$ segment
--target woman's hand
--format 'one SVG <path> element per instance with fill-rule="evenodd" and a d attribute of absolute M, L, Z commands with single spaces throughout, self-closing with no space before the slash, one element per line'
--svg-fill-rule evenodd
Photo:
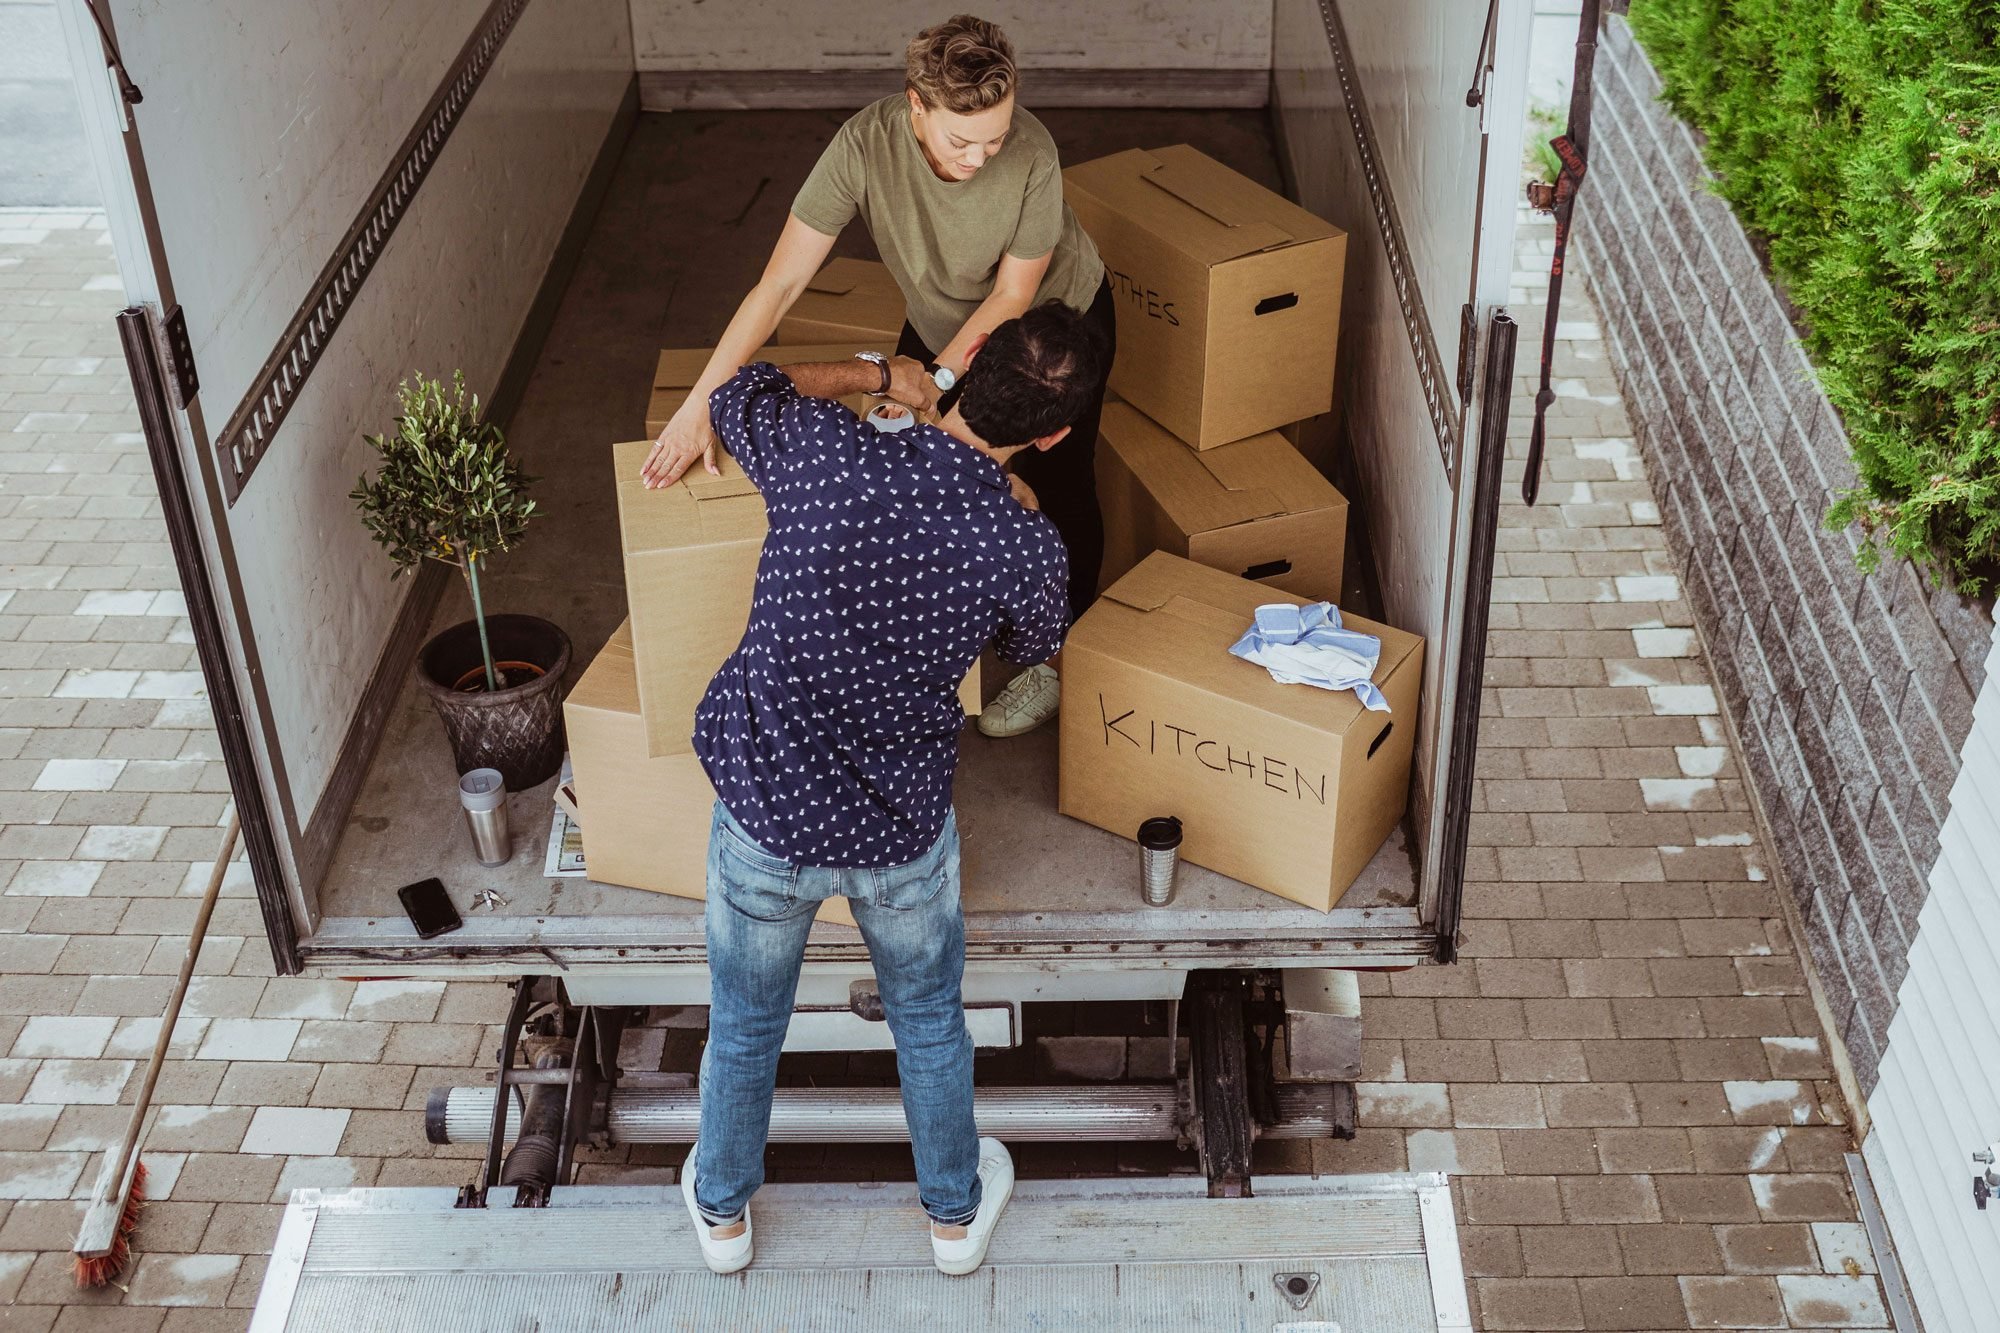
<path fill-rule="evenodd" d="M 718 438 L 711 422 L 705 395 L 690 395 L 662 431 L 641 470 L 641 479 L 649 490 L 672 485 L 699 459 L 710 474 L 719 474 L 717 460 Z"/>

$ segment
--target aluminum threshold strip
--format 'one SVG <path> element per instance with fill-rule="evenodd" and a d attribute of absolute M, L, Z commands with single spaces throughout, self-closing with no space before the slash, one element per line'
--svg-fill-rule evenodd
<path fill-rule="evenodd" d="M 1861 1218 L 1876 1259 L 1885 1299 L 1896 1333 L 1921 1333 L 1922 1325 L 1915 1310 L 1899 1256 L 1880 1204 L 1865 1157 L 1860 1152 L 1847 1152 L 1844 1159 Z"/>
<path fill-rule="evenodd" d="M 984 1268 L 973 1278 L 943 1279 L 934 1270 L 910 1183 L 778 1184 L 759 1193 L 758 1260 L 740 1276 L 719 1281 L 701 1266 L 677 1186 L 558 1187 L 543 1208 L 511 1208 L 502 1189 L 484 1209 L 457 1209 L 451 1188 L 300 1190 L 289 1201 L 251 1326 L 253 1333 L 404 1330 L 411 1309 L 422 1309 L 432 1326 L 600 1330 L 654 1327 L 785 1327 L 802 1330 L 1058 1327 L 1269 1327 L 1377 1333 L 1466 1333 L 1471 1327 L 1447 1181 L 1435 1172 L 1338 1177 L 1258 1176 L 1252 1198 L 1212 1200 L 1198 1177 L 1022 1181 Z M 1314 1281 L 1304 1306 L 1273 1299 L 1297 1275 Z"/>
<path fill-rule="evenodd" d="M 1411 906 L 1315 912 L 1283 908 L 1246 921 L 1238 913 L 1196 914 L 1186 927 L 1166 931 L 1130 912 L 1051 923 L 1046 913 L 1037 917 L 969 915 L 967 958 L 977 961 L 1077 964 L 1096 959 L 1116 967 L 1402 965 L 1427 959 L 1434 941 Z M 433 941 L 416 941 L 401 917 L 329 917 L 300 945 L 309 962 L 318 966 L 375 962 L 389 965 L 546 963 L 553 951 L 564 963 L 647 964 L 705 962 L 706 946 L 698 913 L 680 917 L 655 915 L 566 917 L 472 917 L 459 930 Z M 809 962 L 860 961 L 868 956 L 859 934 L 850 928 L 816 926 L 806 954 Z"/>
<path fill-rule="evenodd" d="M 387 169 L 214 442 L 218 471 L 228 504 L 235 504 L 354 302 L 394 231 L 409 211 L 424 182 L 529 0 L 492 0 Z"/>
<path fill-rule="evenodd" d="M 1436 437 L 1446 478 L 1455 486 L 1463 419 L 1454 402 L 1455 388 L 1452 371 L 1444 365 L 1422 295 L 1358 75 L 1336 0 L 1318 0 L 1343 105 L 1346 110 L 1405 328 L 1416 371 Z"/>
<path fill-rule="evenodd" d="M 1176 1084 L 1048 1087 L 982 1087 L 975 1090 L 975 1114 L 980 1134 L 1012 1142 L 1145 1141 L 1180 1139 L 1187 1129 Z M 786 1143 L 901 1142 L 909 1137 L 897 1088 L 779 1088 L 775 1094 L 769 1132 L 769 1141 Z M 692 1143 L 698 1135 L 700 1109 L 698 1089 L 617 1089 L 611 1093 L 608 1134 L 613 1143 Z M 1280 1084 L 1277 1091 L 1279 1123 L 1259 1128 L 1260 1138 L 1326 1138 L 1336 1131 L 1335 1089 L 1325 1084 Z M 494 1088 L 458 1087 L 445 1090 L 442 1122 L 447 1144 L 485 1143 L 493 1120 Z M 510 1105 L 506 1134 L 511 1140 L 519 1102 Z"/>

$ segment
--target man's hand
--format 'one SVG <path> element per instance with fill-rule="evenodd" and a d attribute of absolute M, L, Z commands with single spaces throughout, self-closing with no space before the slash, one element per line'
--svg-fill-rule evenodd
<path fill-rule="evenodd" d="M 1039 502 L 1032 489 L 1023 481 L 1019 475 L 1010 471 L 1007 474 L 1013 498 L 1026 509 L 1039 511 Z"/>
<path fill-rule="evenodd" d="M 890 388 L 885 396 L 917 411 L 920 416 L 928 419 L 934 412 L 940 392 L 922 363 L 908 357 L 896 356 L 890 360 Z"/>
<path fill-rule="evenodd" d="M 699 459 L 709 473 L 720 475 L 717 463 L 718 437 L 712 425 L 705 395 L 690 395 L 662 431 L 641 470 L 641 479 L 649 490 L 672 485 Z"/>

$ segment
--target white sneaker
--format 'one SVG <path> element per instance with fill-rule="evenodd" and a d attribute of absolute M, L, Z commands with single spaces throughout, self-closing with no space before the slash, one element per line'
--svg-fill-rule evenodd
<path fill-rule="evenodd" d="M 730 1274 L 745 1268 L 753 1258 L 753 1241 L 750 1213 L 746 1206 L 740 1222 L 740 1234 L 725 1237 L 718 1234 L 730 1230 L 736 1223 L 712 1226 L 702 1214 L 696 1202 L 696 1145 L 691 1147 L 680 1173 L 683 1197 L 694 1225 L 704 1261 L 716 1274 Z"/>
<path fill-rule="evenodd" d="M 990 737 L 1003 738 L 1021 735 L 1033 730 L 1057 715 L 1060 704 L 1060 677 L 1052 667 L 1043 664 L 1031 667 L 1017 675 L 980 714 L 977 724 L 980 731 Z"/>
<path fill-rule="evenodd" d="M 932 1223 L 931 1234 L 935 1265 L 947 1275 L 964 1275 L 974 1272 L 983 1262 L 997 1221 L 1010 1198 L 1014 1183 L 1014 1169 L 1010 1154 L 997 1139 L 980 1138 L 978 1175 L 983 1195 L 974 1218 L 964 1228 L 965 1236 L 954 1239 L 941 1238 L 937 1233 L 937 1225 Z"/>

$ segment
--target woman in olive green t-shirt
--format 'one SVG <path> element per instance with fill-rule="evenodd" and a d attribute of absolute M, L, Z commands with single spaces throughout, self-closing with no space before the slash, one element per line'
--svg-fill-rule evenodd
<path fill-rule="evenodd" d="M 661 434 L 642 471 L 648 486 L 671 485 L 699 458 L 714 472 L 717 441 L 708 415 L 707 398 L 761 347 L 828 256 L 835 239 L 858 214 L 864 221 L 906 301 L 907 320 L 897 352 L 937 367 L 940 390 L 965 371 L 972 347 L 991 330 L 1041 301 L 1057 300 L 1087 314 L 1103 345 L 1105 376 L 1115 347 L 1114 312 L 1103 263 L 1063 198 L 1059 154 L 1042 123 L 1015 105 L 1016 74 L 1010 44 L 995 25 L 965 16 L 922 32 L 909 48 L 906 91 L 863 108 L 839 130 L 801 189 L 762 279 L 745 298 L 689 396 Z M 1101 379 L 1090 408 L 1057 448 L 1020 455 L 1014 467 L 1060 532 L 1068 549 L 1072 618 L 1094 600 L 1104 538 L 1095 487 L 1094 456 L 1104 388 Z M 1053 717 L 1059 701 L 1055 674 L 1045 666 L 1021 674 L 979 720 L 988 735 L 1017 735 Z"/>

